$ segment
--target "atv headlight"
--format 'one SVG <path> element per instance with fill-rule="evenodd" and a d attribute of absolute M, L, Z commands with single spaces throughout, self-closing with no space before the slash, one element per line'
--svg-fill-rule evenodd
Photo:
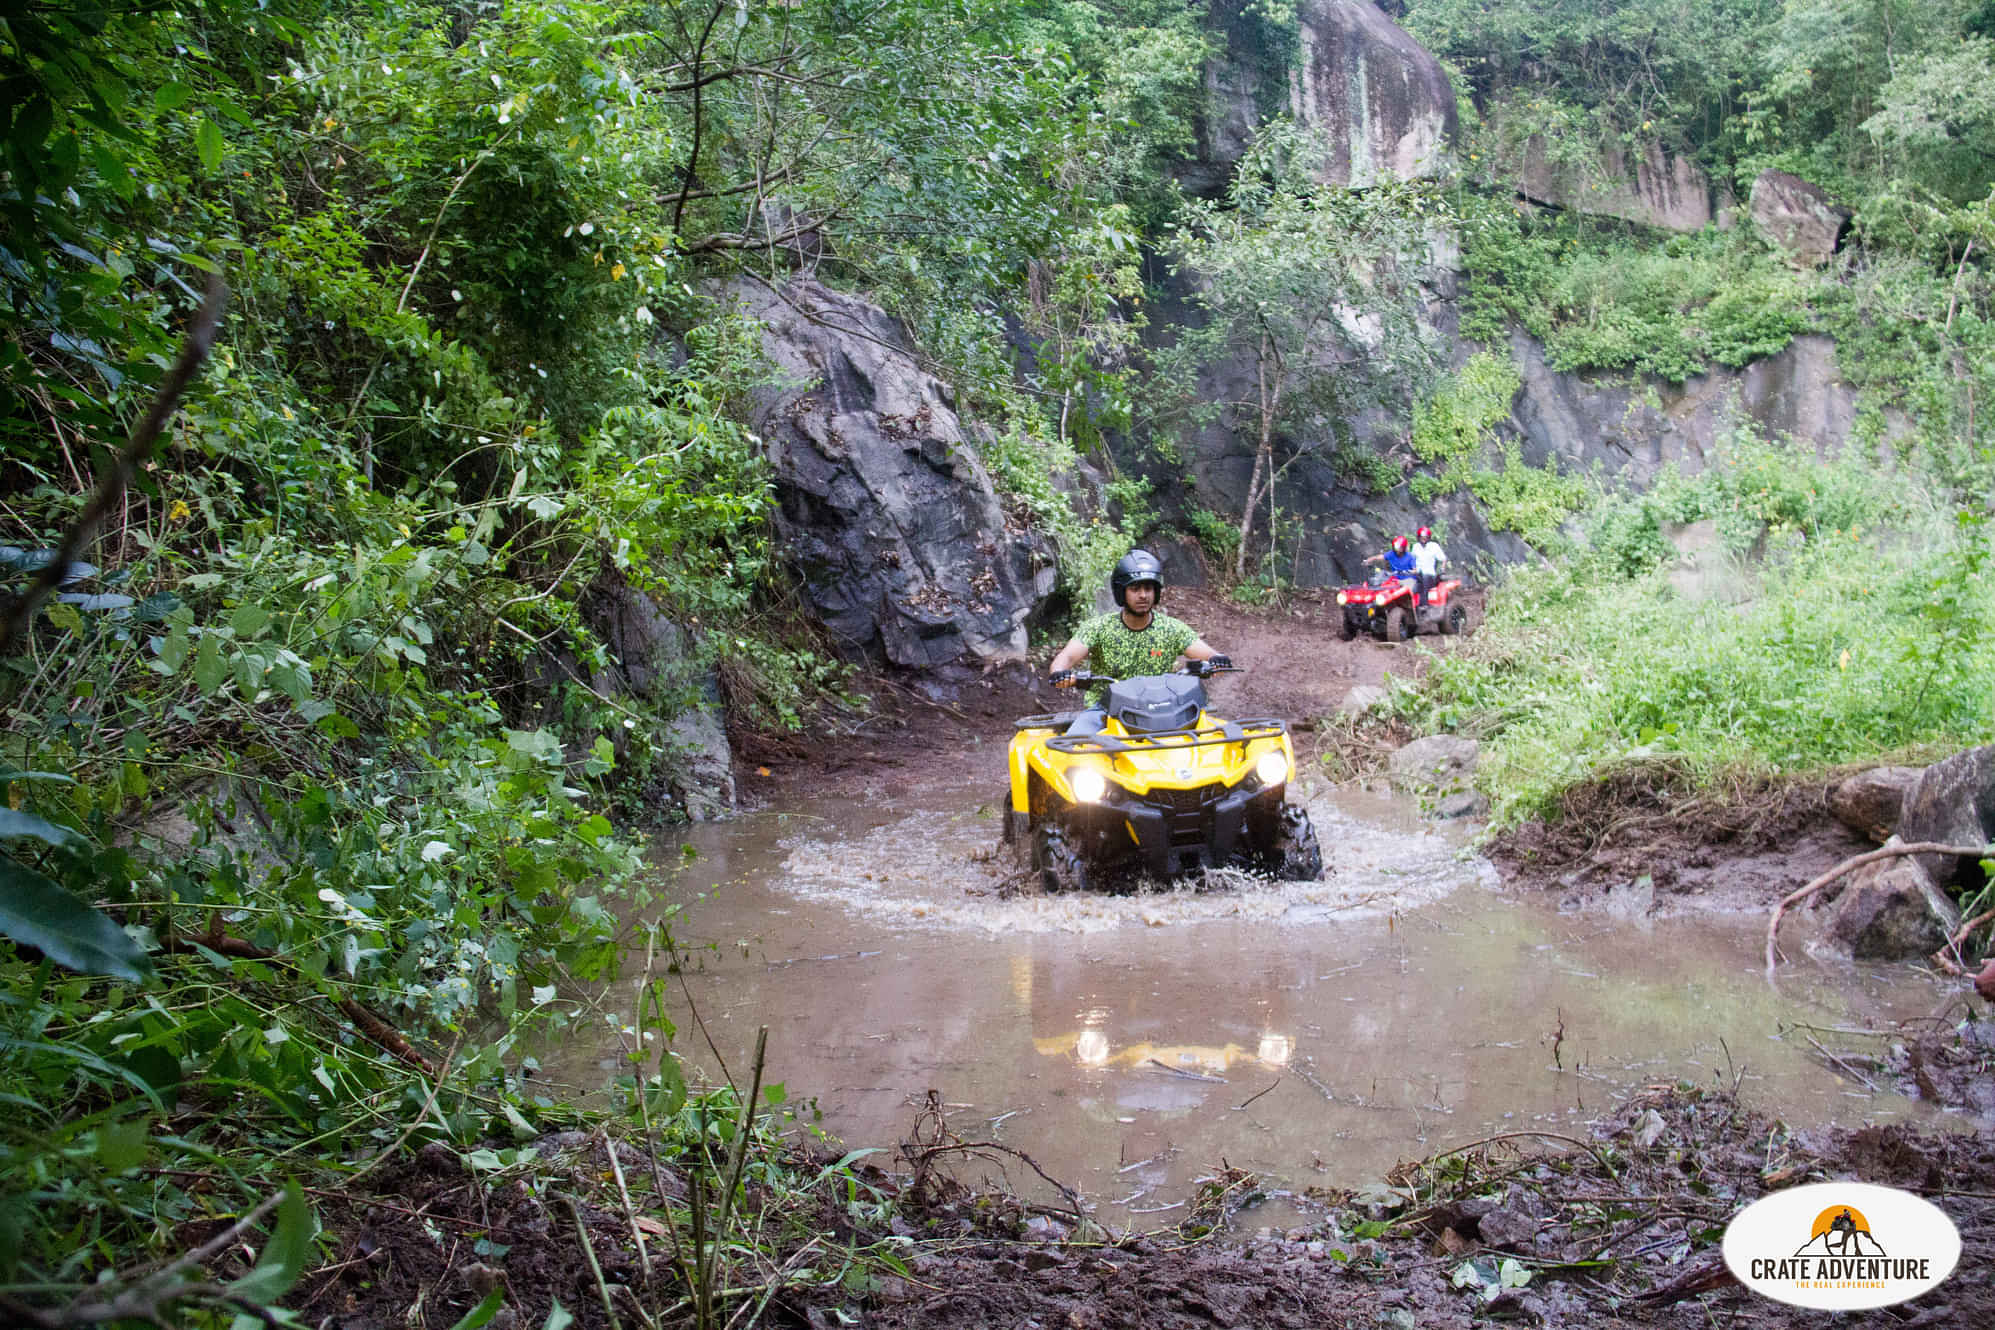
<path fill-rule="evenodd" d="M 1349 603 L 1349 598 L 1346 592 L 1340 591 L 1337 595 L 1337 603 L 1341 606 L 1345 605 Z"/>
<path fill-rule="evenodd" d="M 1077 800 L 1086 803 L 1098 802 L 1106 793 L 1107 780 L 1100 771 L 1091 767 L 1082 767 L 1069 773 L 1069 782 Z"/>
<path fill-rule="evenodd" d="M 1289 775 L 1289 763 L 1282 752 L 1275 750 L 1264 753 L 1256 762 L 1255 773 L 1263 785 L 1270 786 L 1277 785 L 1285 781 Z"/>

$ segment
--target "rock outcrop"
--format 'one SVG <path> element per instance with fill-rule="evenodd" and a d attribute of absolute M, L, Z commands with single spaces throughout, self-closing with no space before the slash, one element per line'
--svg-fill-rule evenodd
<path fill-rule="evenodd" d="M 1364 185 L 1382 180 L 1425 178 L 1443 171 L 1458 125 L 1454 90 L 1438 61 L 1369 0 L 1301 0 L 1297 7 L 1298 51 L 1283 99 L 1262 51 L 1252 48 L 1256 27 L 1237 18 L 1222 23 L 1222 51 L 1208 63 L 1197 157 L 1178 171 L 1179 180 L 1190 192 L 1211 195 L 1221 192 L 1269 109 L 1278 109 L 1284 99 L 1296 122 L 1319 131 L 1330 149 L 1322 183 Z"/>
<path fill-rule="evenodd" d="M 1009 520 L 955 412 L 952 390 L 919 366 L 898 323 L 864 299 L 799 279 L 778 289 L 743 280 L 727 292 L 764 329 L 763 350 L 778 369 L 781 382 L 761 392 L 753 422 L 773 467 L 779 507 L 773 523 L 811 611 L 846 648 L 898 665 L 929 668 L 966 656 L 986 660 L 1024 654 L 1027 620 L 1056 584 L 1056 568 L 1046 539 Z"/>
<path fill-rule="evenodd" d="M 1958 753 L 1924 769 L 1906 795 L 1898 824 L 1898 836 L 1907 843 L 1927 842 L 1966 846 L 1987 846 L 1995 842 L 1995 744 Z M 1922 855 L 1918 860 L 1935 881 L 1946 885 L 1957 880 L 1982 881 L 1978 858 Z"/>
<path fill-rule="evenodd" d="M 1925 957 L 1940 948 L 1962 921 L 1952 900 L 1937 885 L 1916 856 L 1905 856 L 1868 865 L 1856 871 L 1837 900 L 1827 937 L 1857 960 L 1897 961 Z"/>
<path fill-rule="evenodd" d="M 1850 210 L 1835 204 L 1823 190 L 1802 178 L 1769 168 L 1756 177 L 1749 198 L 1749 215 L 1771 242 L 1784 251 L 1794 266 L 1821 267 L 1833 257 L 1853 215 Z"/>
<path fill-rule="evenodd" d="M 1957 885 L 1978 886 L 1984 881 L 1980 855 L 1922 854 L 1881 861 L 1858 870 L 1835 904 L 1828 936 L 1858 959 L 1907 959 L 1929 954 L 1944 944 L 1961 924 L 1960 912 L 1946 889 Z M 1903 793 L 1896 835 L 1885 844 L 1925 842 L 1983 848 L 1995 842 L 1995 744 L 1958 753 L 1918 772 Z M 1831 804 L 1842 817 L 1840 791 Z M 1881 787 L 1899 783 L 1892 777 L 1877 782 Z"/>
<path fill-rule="evenodd" d="M 1593 215 L 1607 216 L 1679 232 L 1697 232 L 1713 221 L 1712 190 L 1708 176 L 1689 157 L 1669 154 L 1659 142 L 1650 139 L 1636 155 L 1613 143 L 1603 148 L 1590 169 L 1575 169 L 1554 161 L 1541 134 L 1526 137 L 1510 167 L 1520 192 L 1534 202 Z"/>
<path fill-rule="evenodd" d="M 719 682 L 711 669 L 700 664 L 690 634 L 663 614 L 647 595 L 627 585 L 597 587 L 585 604 L 590 624 L 609 650 L 612 664 L 589 679 L 592 688 L 605 697 L 639 697 L 670 717 L 649 738 L 665 755 L 657 789 L 646 792 L 653 803 L 674 807 L 696 822 L 728 817 L 737 807 L 731 747 L 725 728 Z M 628 749 L 626 734 L 613 732 L 612 739 L 621 756 Z"/>
<path fill-rule="evenodd" d="M 1300 59 L 1292 87 L 1292 111 L 1299 123 L 1320 129 L 1331 148 L 1324 184 L 1365 185 L 1385 179 L 1413 179 L 1437 175 L 1446 164 L 1448 150 L 1458 128 L 1454 90 L 1438 60 L 1368 0 L 1304 0 L 1296 7 L 1300 30 Z"/>
<path fill-rule="evenodd" d="M 1839 377 L 1833 340 L 1820 336 L 1797 337 L 1780 353 L 1737 370 L 1717 367 L 1680 385 L 1610 373 L 1568 373 L 1552 369 L 1539 342 L 1517 332 L 1509 348 L 1524 380 L 1512 413 L 1522 432 L 1523 460 L 1539 467 L 1555 457 L 1563 468 L 1585 472 L 1597 468 L 1643 487 L 1667 464 L 1692 474 L 1704 470 L 1712 450 L 1736 420 L 1749 420 L 1767 437 L 1787 436 L 1812 441 L 1822 453 L 1833 453 L 1850 440 L 1856 416 L 1856 393 Z"/>
<path fill-rule="evenodd" d="M 1893 835 L 1901 819 L 1905 801 L 1922 774 L 1919 768 L 1884 766 L 1861 771 L 1843 780 L 1829 791 L 1828 808 L 1845 826 L 1881 845 Z"/>

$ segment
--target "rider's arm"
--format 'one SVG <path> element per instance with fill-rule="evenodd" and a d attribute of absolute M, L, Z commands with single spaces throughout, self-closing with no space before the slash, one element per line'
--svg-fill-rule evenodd
<path fill-rule="evenodd" d="M 1185 658 L 1191 660 L 1205 660 L 1220 654 L 1201 638 L 1197 638 L 1181 653 Z"/>
<path fill-rule="evenodd" d="M 1087 642 L 1077 637 L 1064 646 L 1049 665 L 1049 672 L 1056 673 L 1075 668 L 1090 654 Z"/>

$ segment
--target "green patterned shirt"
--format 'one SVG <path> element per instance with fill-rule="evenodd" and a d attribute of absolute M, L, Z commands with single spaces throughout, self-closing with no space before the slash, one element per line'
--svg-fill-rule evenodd
<path fill-rule="evenodd" d="M 1160 612 L 1154 613 L 1148 626 L 1139 632 L 1128 628 L 1118 611 L 1088 619 L 1074 635 L 1089 648 L 1088 669 L 1120 679 L 1167 673 L 1180 655 L 1197 640 L 1197 634 L 1185 623 Z M 1101 706 L 1106 702 L 1106 686 L 1096 685 L 1089 692 L 1089 706 Z"/>

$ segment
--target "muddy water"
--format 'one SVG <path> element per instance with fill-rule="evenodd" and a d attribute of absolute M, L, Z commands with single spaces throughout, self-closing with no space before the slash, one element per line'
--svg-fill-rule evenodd
<path fill-rule="evenodd" d="M 973 789 L 935 787 L 893 800 L 879 794 L 692 829 L 660 849 L 685 907 L 674 932 L 696 948 L 687 986 L 716 1047 L 738 1074 L 760 1024 L 771 1027 L 769 1078 L 817 1101 L 824 1127 L 853 1147 L 895 1147 L 932 1089 L 957 1136 L 1005 1142 L 1079 1190 L 1105 1222 L 1168 1224 L 1196 1180 L 1226 1164 L 1263 1173 L 1276 1190 L 1359 1185 L 1408 1160 L 1509 1131 L 1585 1136 L 1587 1119 L 1655 1081 L 1739 1082 L 1749 1102 L 1798 1126 L 1921 1115 L 1919 1106 L 1831 1071 L 1809 1041 L 1831 1027 L 1880 1027 L 1940 1009 L 1948 995 L 1904 968 L 1825 969 L 1802 959 L 1773 992 L 1758 971 L 1763 915 L 1651 921 L 1636 900 L 1621 918 L 1570 918 L 1498 890 L 1490 868 L 1461 847 L 1466 833 L 1426 824 L 1405 804 L 1345 787 L 1309 798 L 1330 866 L 1322 884 L 1215 881 L 1125 897 L 1068 898 L 1006 893 L 1009 859 L 990 859 L 998 822 Z M 544 1059 L 574 1083 L 599 1083 L 615 1052 L 607 1043 Z M 694 1076 L 715 1076 L 714 1056 L 693 1036 L 679 1041 Z M 1014 1163 L 1007 1178 L 1019 1191 L 1053 1199 L 1028 1167 Z M 1277 1196 L 1253 1222 L 1286 1223 L 1297 1202 Z M 629 988 L 608 997 L 628 1011 Z"/>

